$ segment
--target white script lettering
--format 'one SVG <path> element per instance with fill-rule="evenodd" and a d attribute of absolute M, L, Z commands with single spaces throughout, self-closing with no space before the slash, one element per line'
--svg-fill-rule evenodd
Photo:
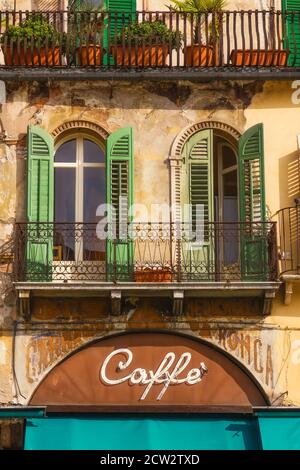
<path fill-rule="evenodd" d="M 147 371 L 142 368 L 137 368 L 126 375 L 118 379 L 110 379 L 107 375 L 107 367 L 113 357 L 120 355 L 125 356 L 125 360 L 121 360 L 118 364 L 116 371 L 120 372 L 128 369 L 133 359 L 133 352 L 129 349 L 119 349 L 109 354 L 104 361 L 100 370 L 100 379 L 105 383 L 109 385 L 118 385 L 127 381 L 131 385 L 147 385 L 140 399 L 143 400 L 146 398 L 154 384 L 162 384 L 163 386 L 156 400 L 161 400 L 170 385 L 186 384 L 190 385 L 194 385 L 200 382 L 202 377 L 209 371 L 202 361 L 199 368 L 193 368 L 188 371 L 184 377 L 180 378 L 178 377 L 187 369 L 192 357 L 191 353 L 187 352 L 182 353 L 176 363 L 176 353 L 168 352 L 162 360 L 156 371 L 152 370 Z"/>

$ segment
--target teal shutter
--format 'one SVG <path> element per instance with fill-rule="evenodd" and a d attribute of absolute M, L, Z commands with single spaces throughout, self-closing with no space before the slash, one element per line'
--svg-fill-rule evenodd
<path fill-rule="evenodd" d="M 124 280 L 130 280 L 132 275 L 133 261 L 133 247 L 132 243 L 128 238 L 128 209 L 133 203 L 133 129 L 128 127 L 119 130 L 110 135 L 107 140 L 106 152 L 107 158 L 107 203 L 113 208 L 108 210 L 108 224 L 109 236 L 107 242 L 107 271 L 109 279 Z"/>
<path fill-rule="evenodd" d="M 284 45 L 290 52 L 288 60 L 288 66 L 300 67 L 300 0 L 282 0 L 283 27 L 284 35 Z M 290 13 L 294 12 L 294 14 Z"/>
<path fill-rule="evenodd" d="M 115 44 L 117 35 L 119 34 L 126 25 L 131 23 L 136 20 L 136 0 L 104 0 L 104 8 L 109 14 L 105 21 L 106 25 L 104 32 L 104 48 L 107 52 L 107 54 L 104 58 L 104 64 L 108 64 L 108 57 L 110 57 L 109 63 L 113 63 L 113 57 L 111 54 L 110 47 Z"/>
<path fill-rule="evenodd" d="M 185 159 L 183 167 L 183 172 L 182 203 L 189 206 L 189 215 L 188 228 L 193 230 L 194 234 L 198 235 L 203 235 L 202 240 L 191 239 L 183 245 L 183 270 L 188 278 L 197 280 L 202 279 L 209 279 L 214 269 L 213 238 L 212 223 L 214 219 L 213 198 L 213 160 L 212 156 L 213 146 L 213 130 L 203 130 L 190 138 L 185 147 Z M 197 215 L 204 222 L 204 226 L 196 226 Z M 198 230 L 200 228 L 200 234 Z"/>
<path fill-rule="evenodd" d="M 51 271 L 53 239 L 53 228 L 49 222 L 53 222 L 54 173 L 53 166 L 54 151 L 53 148 L 53 139 L 48 133 L 38 126 L 29 126 L 28 131 L 27 179 L 27 214 L 28 222 L 26 256 L 26 264 L 27 280 L 34 281 L 45 281 L 51 279 Z"/>
<path fill-rule="evenodd" d="M 264 163 L 263 124 L 257 124 L 245 132 L 240 139 L 239 144 L 239 173 L 240 207 L 241 239 L 241 264 L 242 276 L 244 280 L 264 280 L 267 273 L 267 236 L 265 198 L 264 167 Z"/>

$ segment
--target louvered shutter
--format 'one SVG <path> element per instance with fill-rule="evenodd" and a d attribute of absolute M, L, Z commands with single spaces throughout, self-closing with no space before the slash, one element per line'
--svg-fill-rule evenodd
<path fill-rule="evenodd" d="M 105 21 L 106 25 L 104 32 L 104 49 L 108 51 L 108 56 L 104 56 L 104 63 L 108 63 L 108 57 L 110 58 L 109 62 L 113 64 L 113 58 L 110 54 L 110 46 L 116 43 L 116 37 L 122 30 L 127 25 L 135 21 L 136 19 L 136 0 L 104 0 L 104 5 L 105 9 L 108 13 L 108 17 Z"/>
<path fill-rule="evenodd" d="M 185 148 L 185 159 L 182 178 L 183 183 L 182 194 L 182 202 L 189 205 L 189 215 L 191 218 L 185 222 L 185 227 L 194 232 L 194 237 L 192 240 L 189 233 L 189 241 L 184 243 L 183 254 L 183 269 L 188 277 L 197 279 L 201 278 L 206 279 L 210 279 L 210 273 L 214 271 L 214 261 L 212 241 L 212 229 L 211 224 L 214 220 L 213 207 L 213 163 L 212 156 L 213 134 L 212 130 L 205 130 L 198 133 L 189 140 Z M 197 217 L 200 222 L 202 226 L 196 225 Z M 196 239 L 196 235 L 202 239 Z"/>
<path fill-rule="evenodd" d="M 51 266 L 53 253 L 52 249 L 53 245 L 53 226 L 48 222 L 53 222 L 53 200 L 54 194 L 53 161 L 54 152 L 53 149 L 53 138 L 45 131 L 37 126 L 29 126 L 28 133 L 27 179 L 27 213 L 28 221 L 26 259 L 26 263 L 27 279 L 33 281 L 42 281 L 49 280 L 51 276 Z"/>
<path fill-rule="evenodd" d="M 265 201 L 264 164 L 263 125 L 258 124 L 246 131 L 239 141 L 239 175 L 240 197 L 241 246 L 241 267 L 244 280 L 263 280 L 267 274 L 267 231 Z"/>
<path fill-rule="evenodd" d="M 128 210 L 133 202 L 133 133 L 132 128 L 125 128 L 117 131 L 109 136 L 107 140 L 107 203 L 112 207 L 108 211 L 108 228 L 110 235 L 107 241 L 107 270 L 109 278 L 115 277 L 119 280 L 129 280 L 132 275 L 133 253 L 133 247 L 132 243 L 128 238 Z"/>
<path fill-rule="evenodd" d="M 288 66 L 300 67 L 300 0 L 282 0 L 283 20 L 284 41 L 284 45 L 290 52 L 288 60 Z"/>

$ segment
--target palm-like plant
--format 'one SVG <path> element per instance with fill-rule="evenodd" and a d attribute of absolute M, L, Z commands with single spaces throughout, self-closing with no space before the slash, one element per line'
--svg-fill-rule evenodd
<path fill-rule="evenodd" d="M 175 4 L 174 8 L 178 9 L 178 11 L 194 13 L 205 12 L 219 12 L 223 10 L 226 6 L 228 0 L 170 0 Z"/>
<path fill-rule="evenodd" d="M 96 39 L 96 43 L 101 42 L 103 36 L 104 26 L 104 18 L 103 14 L 104 10 L 103 2 L 96 2 L 92 0 L 83 0 L 79 3 L 74 0 L 69 6 L 69 10 L 71 13 L 70 17 L 73 24 L 69 27 L 69 31 L 74 28 L 76 34 L 80 34 L 85 40 L 85 41 L 93 43 Z"/>
<path fill-rule="evenodd" d="M 201 29 L 204 21 L 203 14 L 214 14 L 214 23 L 211 22 L 209 26 L 209 34 L 210 32 L 209 42 L 215 43 L 217 38 L 219 37 L 222 20 L 221 13 L 225 9 L 227 4 L 227 0 L 170 0 L 174 5 L 169 5 L 169 9 L 173 11 L 192 14 L 195 16 L 194 33 L 194 40 L 197 44 L 201 36 Z"/>

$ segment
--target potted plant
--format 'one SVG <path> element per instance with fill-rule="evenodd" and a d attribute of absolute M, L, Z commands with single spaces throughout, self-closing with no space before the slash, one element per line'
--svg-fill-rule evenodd
<path fill-rule="evenodd" d="M 264 49 L 258 50 L 256 49 L 240 49 L 231 51 L 230 60 L 233 66 L 239 66 L 286 66 L 289 54 L 288 50 L 282 49 L 279 50 L 273 49 L 268 50 Z"/>
<path fill-rule="evenodd" d="M 218 65 L 218 42 L 223 22 L 222 12 L 225 10 L 227 0 L 171 0 L 174 5 L 169 7 L 170 11 L 181 12 L 187 14 L 189 19 L 192 23 L 192 34 L 193 32 L 192 44 L 185 46 L 184 52 L 187 66 L 197 67 L 204 66 L 213 66 Z M 206 42 L 203 40 L 203 28 L 205 32 Z"/>
<path fill-rule="evenodd" d="M 135 282 L 155 282 L 159 283 L 164 282 L 172 282 L 173 277 L 171 268 L 167 266 L 141 266 L 136 269 L 134 275 L 135 273 Z"/>
<path fill-rule="evenodd" d="M 231 51 L 230 60 L 233 65 L 242 67 L 245 66 L 286 66 L 288 61 L 288 57 L 290 53 L 286 48 L 280 45 L 278 50 L 273 47 L 269 48 L 252 49 L 235 49 Z M 269 29 L 270 27 L 270 34 L 271 40 L 273 37 L 273 43 L 276 35 L 277 34 L 275 24 L 275 20 L 271 21 L 270 19 Z M 273 18 L 277 17 L 274 6 L 269 9 L 273 14 Z M 280 44 L 284 43 L 284 41 L 281 41 Z"/>
<path fill-rule="evenodd" d="M 166 65 L 166 60 L 171 50 L 181 46 L 182 36 L 180 32 L 171 31 L 162 21 L 157 20 L 152 22 L 148 21 L 139 22 L 134 22 L 126 27 L 118 34 L 116 44 L 111 47 L 111 53 L 117 65 L 130 66 L 160 67 Z"/>
<path fill-rule="evenodd" d="M 1 38 L 1 45 L 6 65 L 27 66 L 54 66 L 61 65 L 61 51 L 64 52 L 65 36 L 63 33 L 59 33 L 55 27 L 39 14 L 36 14 L 29 17 L 18 25 L 9 26 L 3 34 Z"/>
<path fill-rule="evenodd" d="M 102 65 L 103 61 L 103 52 L 104 12 L 103 6 L 95 6 L 95 2 L 88 0 L 80 1 L 80 5 L 76 1 L 70 9 L 71 14 L 68 29 L 68 33 L 71 45 L 75 50 L 75 65 L 86 66 Z"/>

